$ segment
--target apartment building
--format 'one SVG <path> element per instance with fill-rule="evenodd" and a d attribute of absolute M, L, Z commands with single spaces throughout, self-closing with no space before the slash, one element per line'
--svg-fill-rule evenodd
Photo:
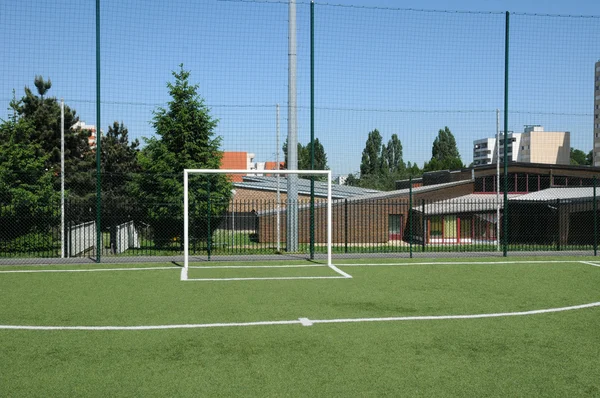
<path fill-rule="evenodd" d="M 595 75 L 594 104 L 594 135 L 593 158 L 593 165 L 599 168 L 600 164 L 600 59 L 595 65 Z"/>
<path fill-rule="evenodd" d="M 528 163 L 549 164 L 561 164 L 566 165 L 570 164 L 570 132 L 546 132 L 542 126 L 536 125 L 525 126 L 525 132 L 522 134 L 521 145 L 518 158 L 520 162 Z"/>
<path fill-rule="evenodd" d="M 543 126 L 537 125 L 525 125 L 523 133 L 508 133 L 508 144 L 507 153 L 509 162 L 517 162 L 547 164 L 570 164 L 570 132 L 545 132 Z M 479 166 L 496 163 L 497 156 L 496 138 L 486 138 L 474 141 L 473 158 L 473 166 Z M 504 161 L 504 134 L 500 133 L 500 162 Z"/>
<path fill-rule="evenodd" d="M 96 147 L 96 127 L 93 125 L 88 125 L 83 121 L 79 121 L 72 126 L 71 125 L 71 130 L 77 130 L 79 129 L 83 131 L 87 131 L 88 133 L 88 144 L 90 148 L 90 149 L 94 150 Z"/>
<path fill-rule="evenodd" d="M 480 166 L 488 164 L 495 164 L 497 160 L 497 156 L 496 138 L 486 138 L 473 141 L 473 166 Z M 508 155 L 508 161 L 513 162 L 518 161 L 518 156 L 522 133 L 518 133 L 508 132 L 508 150 L 506 151 Z M 504 158 L 504 133 L 499 133 L 500 149 L 500 161 L 503 162 Z"/>

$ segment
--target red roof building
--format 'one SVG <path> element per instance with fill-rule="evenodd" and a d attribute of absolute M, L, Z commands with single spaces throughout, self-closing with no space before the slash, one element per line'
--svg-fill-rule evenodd
<path fill-rule="evenodd" d="M 252 163 L 254 159 L 254 154 L 245 152 L 223 152 L 223 156 L 221 161 L 221 165 L 220 169 L 225 170 L 247 170 L 251 169 Z M 243 175 L 239 174 L 235 174 L 233 175 L 229 175 L 230 181 L 235 182 L 243 182 Z"/>

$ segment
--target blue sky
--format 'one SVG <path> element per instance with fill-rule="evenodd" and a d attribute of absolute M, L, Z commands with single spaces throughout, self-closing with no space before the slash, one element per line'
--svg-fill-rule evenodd
<path fill-rule="evenodd" d="M 504 11 L 511 11 L 509 110 L 509 130 L 522 131 L 524 124 L 541 124 L 549 131 L 571 131 L 571 145 L 587 152 L 592 148 L 594 64 L 600 57 L 600 18 L 570 18 L 545 15 L 596 15 L 598 6 L 592 1 L 432 1 L 336 0 L 337 5 L 315 4 L 315 133 L 325 147 L 331 169 L 335 175 L 357 172 L 368 131 L 378 128 L 385 142 L 396 133 L 404 146 L 404 159 L 421 165 L 431 157 L 431 145 L 439 129 L 448 126 L 455 135 L 464 164 L 472 161 L 472 140 L 495 134 L 497 108 L 503 109 L 504 61 Z M 214 115 L 220 120 L 217 132 L 223 139 L 222 150 L 255 152 L 257 161 L 275 160 L 276 104 L 280 104 L 280 134 L 282 143 L 287 133 L 287 3 L 177 0 L 163 2 L 103 0 L 101 17 L 102 97 L 101 126 L 104 130 L 113 120 L 123 121 L 134 139 L 152 136 L 152 111 L 169 100 L 165 82 L 172 80 L 171 73 L 182 62 Z M 63 97 L 87 124 L 95 124 L 95 5 L 93 1 L 61 0 L 12 0 L 0 3 L 0 37 L 6 48 L 0 60 L 0 117 L 5 118 L 13 87 L 20 98 L 25 85 L 33 86 L 33 76 L 40 74 L 53 80 L 52 96 Z M 307 2 L 298 2 L 298 117 L 299 141 L 305 145 L 309 139 L 309 7 Z"/>

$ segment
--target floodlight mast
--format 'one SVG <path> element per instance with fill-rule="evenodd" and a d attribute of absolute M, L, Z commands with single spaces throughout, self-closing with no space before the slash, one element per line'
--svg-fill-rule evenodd
<path fill-rule="evenodd" d="M 287 154 L 287 168 L 293 170 L 298 169 L 298 162 L 297 145 L 298 141 L 297 130 L 296 76 L 297 66 L 296 20 L 296 0 L 289 0 L 288 46 L 289 50 L 288 59 L 288 131 Z M 298 202 L 297 175 L 290 175 L 287 179 L 287 232 L 286 237 L 287 251 L 294 252 L 298 251 L 298 212 L 297 208 Z"/>
<path fill-rule="evenodd" d="M 65 169 L 65 149 L 64 126 L 65 122 L 64 111 L 64 99 L 61 98 L 60 104 L 61 116 L 61 189 L 60 187 L 61 197 L 61 258 L 65 258 L 65 252 L 66 254 L 65 245 L 66 240 L 65 235 Z"/>

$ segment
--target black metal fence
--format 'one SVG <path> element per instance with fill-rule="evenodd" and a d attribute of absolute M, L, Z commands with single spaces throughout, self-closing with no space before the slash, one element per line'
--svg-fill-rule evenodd
<path fill-rule="evenodd" d="M 409 256 L 414 253 L 448 252 L 479 255 L 493 252 L 554 251 L 586 251 L 596 255 L 598 240 L 598 200 L 592 188 L 584 188 L 579 197 L 528 199 L 526 195 L 509 199 L 507 204 L 494 194 L 472 194 L 468 196 L 435 201 L 426 199 L 412 201 L 409 195 L 381 199 L 356 197 L 332 201 L 332 248 L 334 254 L 396 253 Z M 98 249 L 93 207 L 85 209 L 90 215 L 86 219 L 80 203 L 64 202 L 65 221 L 62 225 L 60 200 L 42 209 L 0 207 L 0 258 L 55 257 L 95 257 Z M 273 254 L 288 253 L 287 207 L 289 203 L 266 200 L 239 201 L 232 200 L 227 204 L 215 207 L 227 209 L 218 215 L 212 209 L 209 223 L 190 217 L 190 253 L 196 256 Z M 183 217 L 178 218 L 180 229 L 164 239 L 164 235 L 143 210 L 142 203 L 136 217 L 123 222 L 123 215 L 102 217 L 101 253 L 103 257 L 124 256 L 170 256 L 183 254 Z M 299 249 L 293 254 L 326 253 L 327 244 L 327 205 L 318 201 L 312 210 L 307 199 L 291 204 L 297 207 L 298 230 L 296 237 Z M 181 203 L 163 203 L 163 207 L 182 209 Z M 203 225 L 207 230 L 196 230 L 193 225 Z M 507 216 L 506 233 L 503 227 Z"/>

